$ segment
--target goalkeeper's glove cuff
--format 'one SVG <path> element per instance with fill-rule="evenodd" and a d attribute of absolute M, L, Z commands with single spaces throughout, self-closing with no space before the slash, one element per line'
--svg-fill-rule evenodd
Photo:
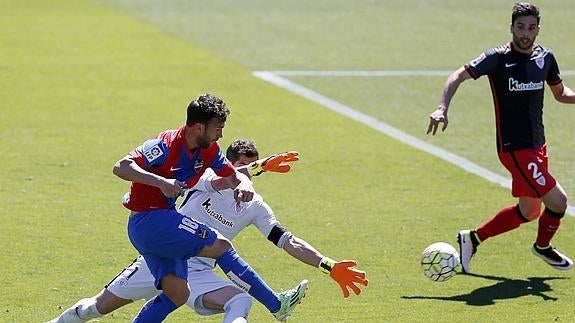
<path fill-rule="evenodd" d="M 330 273 L 336 261 L 328 257 L 323 257 L 319 264 L 319 268 L 323 273 L 328 274 Z"/>
<path fill-rule="evenodd" d="M 253 176 L 258 176 L 264 172 L 286 173 L 290 171 L 291 167 L 289 163 L 294 162 L 299 160 L 298 153 L 297 151 L 290 151 L 278 154 L 277 154 L 255 161 L 250 164 L 250 174 Z"/>
<path fill-rule="evenodd" d="M 262 159 L 255 161 L 250 164 L 250 172 L 251 176 L 258 176 L 264 172 L 264 170 L 262 166 L 263 164 L 267 159 L 266 157 L 266 159 Z"/>

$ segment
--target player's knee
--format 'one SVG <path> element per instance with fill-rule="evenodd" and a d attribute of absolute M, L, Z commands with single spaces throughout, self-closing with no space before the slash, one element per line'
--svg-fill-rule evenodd
<path fill-rule="evenodd" d="M 534 203 L 528 202 L 530 203 L 521 203 L 521 202 L 515 207 L 517 208 L 517 212 L 520 218 L 525 222 L 533 221 L 539 217 L 541 213 L 541 204 L 540 202 Z"/>
<path fill-rule="evenodd" d="M 545 208 L 550 211 L 551 211 L 552 214 L 564 214 L 566 211 L 567 207 L 567 203 L 555 202 L 557 203 L 549 203 L 545 204 Z M 560 218 L 563 216 L 555 216 Z"/>
<path fill-rule="evenodd" d="M 238 322 L 238 319 L 242 318 L 247 319 L 250 310 L 253 302 L 252 297 L 245 293 L 239 293 L 234 296 L 224 304 L 224 308 L 225 314 L 224 319 L 224 323 Z"/>
<path fill-rule="evenodd" d="M 222 236 L 218 235 L 218 237 L 213 244 L 205 247 L 198 254 L 198 256 L 207 257 L 215 259 L 222 255 L 226 251 L 233 247 L 232 243 L 229 240 Z"/>
<path fill-rule="evenodd" d="M 218 245 L 217 249 L 222 253 L 229 249 L 233 247 L 232 242 L 227 239 L 223 237 L 218 236 L 218 240 L 217 238 L 216 243 Z"/>
<path fill-rule="evenodd" d="M 553 189 L 544 196 L 543 197 L 543 202 L 546 208 L 556 213 L 560 214 L 565 212 L 567 208 L 567 202 L 568 198 L 566 193 L 560 185 L 556 185 Z"/>
<path fill-rule="evenodd" d="M 128 304 L 132 302 L 132 300 L 124 299 L 117 296 L 106 289 L 104 289 L 95 299 L 95 304 L 97 311 L 103 315 L 110 313 L 123 306 Z"/>
<path fill-rule="evenodd" d="M 186 303 L 189 297 L 190 293 L 187 283 L 182 279 L 178 277 L 172 275 L 168 275 L 162 279 L 161 283 L 164 294 L 178 307 Z"/>
<path fill-rule="evenodd" d="M 164 294 L 178 307 L 181 306 L 186 303 L 190 295 L 189 290 L 164 290 Z"/>
<path fill-rule="evenodd" d="M 566 194 L 559 194 L 555 200 L 551 204 L 553 205 L 546 205 L 546 207 L 553 210 L 554 212 L 559 213 L 565 213 L 566 210 L 568 205 L 567 204 L 567 198 Z"/>

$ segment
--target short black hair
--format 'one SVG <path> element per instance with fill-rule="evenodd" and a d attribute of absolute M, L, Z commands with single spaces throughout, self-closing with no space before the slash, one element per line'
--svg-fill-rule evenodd
<path fill-rule="evenodd" d="M 230 111 L 223 100 L 209 93 L 205 93 L 192 100 L 187 107 L 187 116 L 186 125 L 190 126 L 196 123 L 201 123 L 205 124 L 214 118 L 220 119 L 220 120 L 225 122 Z"/>
<path fill-rule="evenodd" d="M 537 22 L 539 25 L 540 19 L 540 15 L 538 7 L 533 4 L 526 2 L 519 2 L 514 4 L 512 12 L 512 25 L 516 20 L 517 18 L 523 16 L 533 16 L 537 18 Z"/>
<path fill-rule="evenodd" d="M 259 158 L 259 153 L 256 146 L 254 141 L 249 139 L 235 139 L 229 146 L 226 151 L 226 157 L 232 164 L 239 160 L 240 156 L 244 155 L 249 158 L 256 157 L 254 158 Z"/>

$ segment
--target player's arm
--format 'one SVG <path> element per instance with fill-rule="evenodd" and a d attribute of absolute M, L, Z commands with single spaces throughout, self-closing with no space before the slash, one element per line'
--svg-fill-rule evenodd
<path fill-rule="evenodd" d="M 314 267 L 319 267 L 321 260 L 325 257 L 323 255 L 307 242 L 304 240 L 292 235 L 286 242 L 283 246 L 283 248 L 288 254 L 304 263 Z"/>
<path fill-rule="evenodd" d="M 168 179 L 153 173 L 147 171 L 138 165 L 131 155 L 128 155 L 116 162 L 113 168 L 113 174 L 127 181 L 135 182 L 151 186 L 157 187 L 161 190 L 163 194 L 169 197 L 174 197 L 184 193 L 186 186 L 186 184 L 180 181 L 173 179 Z"/>
<path fill-rule="evenodd" d="M 448 118 L 447 116 L 450 103 L 460 84 L 466 80 L 473 78 L 466 69 L 464 65 L 449 75 L 444 85 L 440 101 L 435 111 L 429 116 L 430 120 L 427 132 L 427 134 L 431 133 L 435 135 L 440 123 L 443 123 L 442 131 L 445 131 L 448 125 Z"/>
<path fill-rule="evenodd" d="M 227 189 L 232 189 L 236 187 L 240 182 L 238 179 L 238 177 L 246 176 L 251 181 L 251 175 L 249 175 L 249 166 L 241 166 L 243 167 L 236 168 L 236 172 L 241 174 L 233 178 L 231 177 L 224 177 L 216 176 L 211 178 L 210 182 L 211 188 L 215 191 L 219 191 Z"/>
<path fill-rule="evenodd" d="M 563 82 L 554 85 L 550 85 L 550 88 L 556 100 L 562 103 L 571 103 L 571 104 L 575 103 L 575 92 L 568 87 L 563 84 Z"/>
<path fill-rule="evenodd" d="M 252 200 L 255 192 L 250 178 L 246 175 L 234 169 L 234 172 L 229 176 L 222 178 L 227 181 L 230 188 L 234 190 L 234 196 L 237 202 L 247 202 Z"/>
<path fill-rule="evenodd" d="M 350 289 L 357 295 L 361 294 L 360 284 L 366 286 L 368 283 L 365 272 L 354 268 L 358 264 L 352 260 L 336 261 L 322 254 L 306 241 L 293 235 L 291 232 L 284 228 L 278 223 L 272 229 L 267 238 L 279 247 L 285 250 L 288 254 L 304 263 L 319 269 L 324 273 L 329 274 L 332 279 L 340 286 L 344 297 L 348 298 Z"/>
<path fill-rule="evenodd" d="M 299 160 L 298 153 L 297 151 L 288 151 L 290 152 L 279 153 L 253 162 L 244 166 L 236 167 L 236 171 L 247 176 L 250 180 L 253 176 L 257 176 L 265 172 L 286 173 L 291 170 L 291 166 L 289 163 Z M 218 191 L 231 188 L 234 188 L 237 183 L 226 178 L 216 177 L 211 180 L 211 185 L 214 191 Z"/>

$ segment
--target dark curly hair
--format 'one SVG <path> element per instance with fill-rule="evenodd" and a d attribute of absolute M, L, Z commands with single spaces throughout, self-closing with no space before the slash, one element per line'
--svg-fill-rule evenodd
<path fill-rule="evenodd" d="M 538 7 L 530 3 L 526 2 L 519 2 L 514 4 L 512 12 L 512 21 L 511 19 L 512 24 L 515 22 L 518 17 L 525 16 L 533 16 L 537 18 L 537 22 L 539 25 L 540 19 L 540 15 Z"/>
<path fill-rule="evenodd" d="M 239 160 L 240 156 L 243 155 L 249 158 L 256 157 L 254 158 L 259 158 L 259 153 L 256 146 L 254 141 L 249 139 L 235 139 L 229 146 L 226 151 L 226 157 L 232 164 Z"/>
<path fill-rule="evenodd" d="M 190 126 L 196 123 L 201 123 L 205 124 L 213 118 L 217 118 L 222 121 L 226 121 L 227 117 L 230 113 L 230 111 L 223 100 L 209 93 L 205 93 L 192 100 L 187 107 L 187 116 L 186 125 Z"/>

